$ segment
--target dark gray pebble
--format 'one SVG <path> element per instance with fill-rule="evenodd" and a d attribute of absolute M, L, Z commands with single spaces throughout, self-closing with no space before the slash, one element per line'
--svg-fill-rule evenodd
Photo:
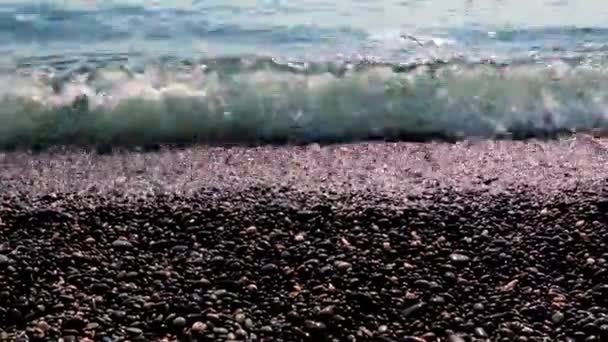
<path fill-rule="evenodd" d="M 409 317 L 407 316 L 413 315 L 422 309 L 426 306 L 426 303 L 425 302 L 421 302 L 416 304 L 415 304 L 405 309 L 402 314 L 403 314 L 404 317 Z"/>
<path fill-rule="evenodd" d="M 462 337 L 458 335 L 454 334 L 450 334 L 448 337 L 448 342 L 466 342 L 466 340 Z"/>
<path fill-rule="evenodd" d="M 425 342 L 427 341 L 419 337 L 413 336 L 405 336 L 399 339 L 400 342 Z"/>
<path fill-rule="evenodd" d="M 556 311 L 558 312 L 553 313 L 551 317 L 553 323 L 558 324 L 562 323 L 565 318 L 564 314 L 562 312 Z"/>
<path fill-rule="evenodd" d="M 143 334 L 143 332 L 141 329 L 133 327 L 129 327 L 124 330 L 126 331 L 128 335 L 133 336 L 138 336 Z"/>
<path fill-rule="evenodd" d="M 270 263 L 271 264 L 265 264 L 261 269 L 262 272 L 266 274 L 269 274 L 274 273 L 278 271 L 278 266 L 274 264 Z"/>
<path fill-rule="evenodd" d="M 215 334 L 225 335 L 229 333 L 228 329 L 220 327 L 216 327 L 212 329 Z"/>
<path fill-rule="evenodd" d="M 182 328 L 186 326 L 187 322 L 185 318 L 183 317 L 175 317 L 172 322 L 173 327 L 178 328 Z"/>
<path fill-rule="evenodd" d="M 112 244 L 113 247 L 117 249 L 130 249 L 134 246 L 128 240 L 122 239 L 116 239 Z"/>

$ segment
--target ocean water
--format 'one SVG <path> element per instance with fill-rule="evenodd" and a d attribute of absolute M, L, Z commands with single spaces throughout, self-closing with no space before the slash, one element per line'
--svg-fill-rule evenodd
<path fill-rule="evenodd" d="M 602 0 L 450 0 L 239 0 L 0 0 L 0 149 L 64 144 L 82 145 L 172 143 L 178 142 L 239 143 L 345 141 L 376 138 L 395 139 L 461 138 L 469 136 L 518 138 L 582 130 L 608 129 L 608 8 Z"/>

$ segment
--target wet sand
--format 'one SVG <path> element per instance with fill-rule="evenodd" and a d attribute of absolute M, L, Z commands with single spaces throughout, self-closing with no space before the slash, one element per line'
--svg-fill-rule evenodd
<path fill-rule="evenodd" d="M 0 329 L 10 336 L 29 336 L 29 340 L 111 339 L 152 340 L 167 336 L 183 340 L 320 341 L 541 341 L 548 340 L 597 341 L 608 339 L 608 245 L 608 141 L 581 135 L 557 141 L 432 143 L 372 143 L 330 146 L 234 148 L 193 147 L 149 153 L 126 152 L 103 156 L 71 149 L 34 154 L 19 152 L 0 154 Z"/>

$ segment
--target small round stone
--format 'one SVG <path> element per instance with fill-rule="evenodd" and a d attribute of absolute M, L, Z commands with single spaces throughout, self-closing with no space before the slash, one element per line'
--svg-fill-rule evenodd
<path fill-rule="evenodd" d="M 50 328 L 49 324 L 45 321 L 39 321 L 36 325 L 36 327 L 42 331 L 42 332 L 46 333 L 49 329 Z"/>
<path fill-rule="evenodd" d="M 120 238 L 122 239 L 120 239 L 115 240 L 112 244 L 112 246 L 117 249 L 130 249 L 134 246 L 128 240 Z"/>
<path fill-rule="evenodd" d="M 213 329 L 213 333 L 221 335 L 225 335 L 229 333 L 229 332 L 226 328 L 220 327 L 216 327 L 214 328 Z"/>
<path fill-rule="evenodd" d="M 470 261 L 470 257 L 466 255 L 458 253 L 451 253 L 449 257 L 452 262 L 457 263 L 465 263 L 469 261 Z"/>
<path fill-rule="evenodd" d="M 241 313 L 239 313 L 235 315 L 234 318 L 237 323 L 242 324 L 245 322 L 246 318 L 247 318 L 245 314 Z"/>
<path fill-rule="evenodd" d="M 250 318 L 246 318 L 243 327 L 247 329 L 251 329 L 253 326 L 254 325 L 252 320 Z"/>
<path fill-rule="evenodd" d="M 265 265 L 261 268 L 261 270 L 262 272 L 267 274 L 277 272 L 278 270 L 278 266 L 274 264 L 270 263 Z"/>
<path fill-rule="evenodd" d="M 312 331 L 323 331 L 327 329 L 326 325 L 324 323 L 310 320 L 307 320 L 304 322 L 304 326 L 307 330 Z"/>
<path fill-rule="evenodd" d="M 559 311 L 553 313 L 551 317 L 553 323 L 558 324 L 559 324 L 564 321 L 565 317 L 563 313 Z"/>
<path fill-rule="evenodd" d="M 187 322 L 185 318 L 180 316 L 175 318 L 174 318 L 172 322 L 172 325 L 177 328 L 182 328 L 186 326 Z"/>
<path fill-rule="evenodd" d="M 347 262 L 341 261 L 336 261 L 335 264 L 336 269 L 337 269 L 342 272 L 345 272 L 352 268 L 352 264 Z"/>
<path fill-rule="evenodd" d="M 413 336 L 404 336 L 398 341 L 401 342 L 426 342 L 425 340 L 419 337 Z"/>
<path fill-rule="evenodd" d="M 207 329 L 207 325 L 199 320 L 192 325 L 191 330 L 193 333 L 202 334 Z"/>
<path fill-rule="evenodd" d="M 473 309 L 477 311 L 483 311 L 485 307 L 482 303 L 476 303 L 473 305 Z"/>
<path fill-rule="evenodd" d="M 126 331 L 128 335 L 133 336 L 138 336 L 143 334 L 143 332 L 141 329 L 134 327 L 129 327 L 124 330 Z"/>
<path fill-rule="evenodd" d="M 452 334 L 450 334 L 448 338 L 448 342 L 465 342 L 465 339 L 462 337 L 458 335 Z"/>

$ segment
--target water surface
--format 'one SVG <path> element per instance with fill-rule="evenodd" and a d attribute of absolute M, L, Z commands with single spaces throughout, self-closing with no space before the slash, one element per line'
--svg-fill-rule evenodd
<path fill-rule="evenodd" d="M 325 1 L 248 0 L 236 1 L 216 0 L 0 1 L 0 93 L 3 102 L 0 111 L 0 145 L 4 147 L 34 144 L 75 143 L 79 144 L 189 141 L 348 140 L 382 137 L 533 135 L 569 130 L 607 128 L 606 59 L 608 36 L 608 7 L 599 1 L 484 0 L 441 1 L 421 0 L 382 1 L 350 0 Z"/>

